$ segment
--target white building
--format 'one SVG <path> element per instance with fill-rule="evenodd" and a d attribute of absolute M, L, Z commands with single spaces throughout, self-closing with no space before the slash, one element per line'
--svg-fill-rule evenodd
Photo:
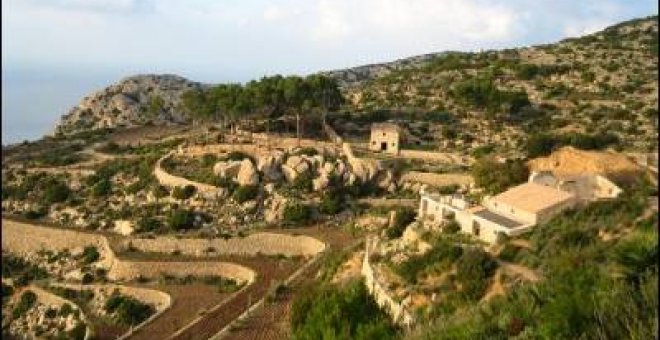
<path fill-rule="evenodd" d="M 446 221 L 453 220 L 457 222 L 462 232 L 471 234 L 487 242 L 492 243 L 496 242 L 499 234 L 514 236 L 521 234 L 529 230 L 535 225 L 546 222 L 564 210 L 574 207 L 580 203 L 586 203 L 594 199 L 615 198 L 622 190 L 602 176 L 586 176 L 569 179 L 558 179 L 547 173 L 539 174 L 534 172 L 530 177 L 528 182 L 511 188 L 504 192 L 494 196 L 484 198 L 481 205 L 472 206 L 459 195 L 443 196 L 422 191 L 419 212 L 420 219 L 427 227 L 432 228 Z"/>

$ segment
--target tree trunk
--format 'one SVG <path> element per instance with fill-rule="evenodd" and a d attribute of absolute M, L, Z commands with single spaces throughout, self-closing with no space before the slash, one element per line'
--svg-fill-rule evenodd
<path fill-rule="evenodd" d="M 296 126 L 297 144 L 299 148 L 300 146 L 300 114 L 298 113 L 296 113 Z"/>

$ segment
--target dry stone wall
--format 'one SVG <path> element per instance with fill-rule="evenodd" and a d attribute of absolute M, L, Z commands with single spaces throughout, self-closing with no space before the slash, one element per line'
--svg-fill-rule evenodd
<path fill-rule="evenodd" d="M 174 237 L 158 237 L 154 239 L 133 239 L 124 241 L 125 247 L 130 242 L 131 246 L 141 251 L 147 252 L 170 253 L 178 250 L 181 254 L 197 256 L 219 255 L 217 254 L 250 256 L 263 255 L 311 256 L 321 252 L 325 249 L 325 244 L 317 239 L 305 235 L 296 236 L 281 234 L 263 232 L 250 235 L 243 238 L 217 239 L 178 239 Z"/>
<path fill-rule="evenodd" d="M 25 253 L 34 252 L 44 249 L 55 250 L 59 251 L 89 245 L 96 246 L 101 256 L 98 265 L 108 269 L 108 278 L 114 280 L 130 280 L 140 277 L 157 277 L 164 273 L 177 276 L 193 275 L 197 276 L 208 275 L 217 275 L 241 282 L 252 282 L 256 274 L 250 269 L 233 263 L 215 262 L 146 262 L 122 260 L 117 258 L 111 249 L 106 236 L 95 234 L 90 234 L 69 230 L 51 228 L 2 219 L 2 248 L 15 253 Z"/>
<path fill-rule="evenodd" d="M 156 162 L 154 170 L 154 175 L 160 184 L 164 186 L 171 187 L 191 185 L 195 187 L 198 192 L 205 194 L 213 194 L 218 193 L 219 189 L 214 186 L 189 180 L 188 179 L 170 174 L 163 169 L 161 165 L 162 161 L 172 156 L 175 153 L 172 151 L 164 156 Z"/>
<path fill-rule="evenodd" d="M 454 174 L 450 173 L 444 174 L 430 173 L 413 171 L 409 171 L 401 176 L 401 181 L 404 182 L 419 183 L 437 186 L 443 186 L 456 184 L 457 185 L 472 185 L 474 182 L 472 176 L 465 174 Z"/>
<path fill-rule="evenodd" d="M 378 305 L 386 311 L 395 323 L 408 327 L 412 325 L 415 321 L 413 316 L 402 303 L 396 301 L 388 291 L 384 285 L 378 280 L 378 276 L 371 264 L 369 259 L 371 252 L 377 246 L 377 239 L 367 237 L 366 241 L 364 258 L 361 273 L 365 280 L 365 284 L 369 292 L 374 298 Z"/>

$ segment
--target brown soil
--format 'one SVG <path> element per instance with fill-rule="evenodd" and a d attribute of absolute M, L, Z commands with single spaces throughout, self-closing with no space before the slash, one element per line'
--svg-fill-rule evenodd
<path fill-rule="evenodd" d="M 239 316 L 245 309 L 256 302 L 267 293 L 268 289 L 277 281 L 283 281 L 290 275 L 302 264 L 298 261 L 288 260 L 279 260 L 275 258 L 265 257 L 246 258 L 236 257 L 232 257 L 231 262 L 246 266 L 256 271 L 257 275 L 256 281 L 245 289 L 230 297 L 217 309 L 208 311 L 203 318 L 173 337 L 173 339 L 207 339 L 218 332 L 233 320 Z"/>
<path fill-rule="evenodd" d="M 528 162 L 531 171 L 550 171 L 557 176 L 571 176 L 593 174 L 603 175 L 613 180 L 624 182 L 631 182 L 636 180 L 643 173 L 643 169 L 623 154 L 612 152 L 589 151 L 581 150 L 571 147 L 564 147 L 554 152 L 547 157 L 536 158 Z"/>
<path fill-rule="evenodd" d="M 144 287 L 155 289 L 168 293 L 172 298 L 172 306 L 165 312 L 143 328 L 134 333 L 131 339 L 164 339 L 168 337 L 178 329 L 184 326 L 196 318 L 202 311 L 207 310 L 218 304 L 233 293 L 221 293 L 217 286 L 208 285 L 201 283 L 194 283 L 186 285 L 145 285 Z"/>

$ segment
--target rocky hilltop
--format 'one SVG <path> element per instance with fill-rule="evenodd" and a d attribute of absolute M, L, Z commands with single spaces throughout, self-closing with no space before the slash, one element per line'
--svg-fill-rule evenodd
<path fill-rule="evenodd" d="M 71 133 L 91 129 L 96 129 L 108 127 L 127 127 L 152 123 L 184 122 L 187 116 L 178 109 L 181 100 L 181 96 L 186 90 L 206 86 L 200 83 L 190 81 L 185 78 L 174 75 L 150 75 L 137 75 L 125 78 L 116 84 L 109 86 L 82 99 L 80 103 L 63 116 L 55 129 L 55 133 Z"/>
<path fill-rule="evenodd" d="M 356 87 L 361 85 L 366 81 L 376 78 L 388 75 L 395 71 L 418 68 L 424 66 L 436 58 L 452 52 L 440 52 L 421 55 L 400 59 L 390 62 L 371 64 L 344 69 L 320 72 L 322 74 L 336 79 L 342 88 L 347 88 Z"/>

